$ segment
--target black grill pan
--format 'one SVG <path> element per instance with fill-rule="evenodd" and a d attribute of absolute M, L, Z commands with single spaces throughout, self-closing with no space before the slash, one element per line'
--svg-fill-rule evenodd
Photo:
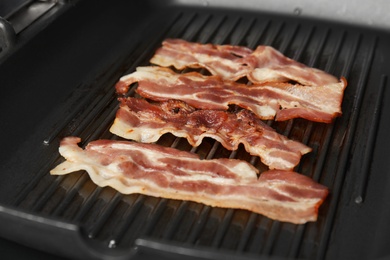
<path fill-rule="evenodd" d="M 191 6 L 165 1 L 85 1 L 76 2 L 54 20 L 5 59 L 0 60 L 1 126 L 0 237 L 63 257 L 86 259 L 139 259 L 150 257 L 165 259 L 380 259 L 390 257 L 390 250 L 387 245 L 390 240 L 390 181 L 389 177 L 390 131 L 390 97 L 389 86 L 390 34 L 387 30 L 252 10 L 202 6 Z M 330 124 L 315 123 L 300 119 L 277 123 L 269 122 L 278 132 L 313 147 L 313 151 L 303 157 L 296 170 L 329 187 L 330 195 L 320 209 L 317 222 L 300 225 L 278 222 L 248 211 L 208 207 L 194 202 L 170 200 L 135 194 L 123 195 L 110 188 L 100 188 L 93 184 L 85 171 L 63 176 L 50 176 L 48 171 L 63 160 L 58 153 L 59 140 L 67 135 L 80 136 L 84 144 L 100 138 L 119 139 L 108 131 L 113 121 L 118 106 L 114 86 L 119 77 L 134 70 L 138 66 L 148 65 L 151 57 L 165 38 L 177 38 L 204 43 L 244 45 L 254 49 L 259 44 L 271 45 L 289 57 L 348 80 L 343 103 L 343 115 Z M 203 158 L 231 157 L 246 160 L 262 170 L 267 170 L 257 158 L 251 156 L 241 147 L 235 152 L 228 151 L 212 139 L 205 139 L 199 147 L 193 148 L 183 139 L 166 134 L 157 143 L 197 153 Z M 18 37 L 23 40 L 23 31 Z"/>

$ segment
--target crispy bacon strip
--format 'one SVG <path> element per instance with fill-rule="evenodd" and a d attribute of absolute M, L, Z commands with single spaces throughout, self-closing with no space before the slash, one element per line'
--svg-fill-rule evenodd
<path fill-rule="evenodd" d="M 263 173 L 257 179 L 257 170 L 247 162 L 233 159 L 200 160 L 196 154 L 156 145 L 132 142 L 107 140 L 101 140 L 90 142 L 84 150 L 77 145 L 82 139 L 75 137 L 68 137 L 61 141 L 59 153 L 67 159 L 49 172 L 54 175 L 62 175 L 81 170 L 86 170 L 93 181 L 99 186 L 110 186 L 123 194 L 139 193 L 159 197 L 193 201 L 213 206 L 244 209 L 259 213 L 276 220 L 294 223 L 303 223 L 317 220 L 318 209 L 328 194 L 327 188 L 307 177 L 294 172 L 271 170 Z"/>
<path fill-rule="evenodd" d="M 193 72 L 182 74 L 178 74 L 167 68 L 151 66 L 152 67 L 138 67 L 136 72 L 123 76 L 116 85 L 116 89 L 119 94 L 125 94 L 132 83 L 138 82 L 137 92 L 142 96 L 157 101 L 165 101 L 171 99 L 181 100 L 196 108 L 203 109 L 212 109 L 227 110 L 230 104 L 234 104 L 252 111 L 259 117 L 264 120 L 275 119 L 277 122 L 299 117 L 314 121 L 328 123 L 332 121 L 334 117 L 341 115 L 341 105 L 346 82 L 344 81 L 339 82 L 322 86 L 313 86 L 309 87 L 300 85 L 294 85 L 286 83 L 275 83 L 264 85 L 254 85 L 250 87 L 231 81 L 225 81 L 217 76 L 205 76 L 197 72 Z"/>
<path fill-rule="evenodd" d="M 180 39 L 166 39 L 149 62 L 166 67 L 173 66 L 178 69 L 191 68 L 204 68 L 214 75 L 218 75 L 227 80 L 237 80 L 245 76 L 254 83 L 259 84 L 263 84 L 269 82 L 279 82 L 296 81 L 302 85 L 315 86 L 320 86 L 340 82 L 337 78 L 321 70 L 309 67 L 285 56 L 280 52 L 269 46 L 258 46 L 255 51 L 245 47 L 240 46 L 204 44 L 188 42 Z"/>
<path fill-rule="evenodd" d="M 204 137 L 210 137 L 219 141 L 226 149 L 233 150 L 238 149 L 239 143 L 243 144 L 247 152 L 260 157 L 262 162 L 267 165 L 271 169 L 292 170 L 299 162 L 302 155 L 311 151 L 312 149 L 301 143 L 291 140 L 280 134 L 257 118 L 253 113 L 247 110 L 242 110 L 234 114 L 223 111 L 209 110 L 196 110 L 192 107 L 181 101 L 170 100 L 166 102 L 156 104 L 152 104 L 143 99 L 133 98 L 120 98 L 121 105 L 116 115 L 114 123 L 110 129 L 112 133 L 127 139 L 148 143 L 157 141 L 164 133 L 171 133 L 176 136 L 187 138 L 188 142 L 193 146 L 200 145 Z"/>

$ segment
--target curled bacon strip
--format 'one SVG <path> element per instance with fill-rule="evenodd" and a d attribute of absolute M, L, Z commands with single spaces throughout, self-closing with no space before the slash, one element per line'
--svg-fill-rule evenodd
<path fill-rule="evenodd" d="M 317 220 L 318 209 L 328 194 L 328 189 L 322 185 L 303 175 L 294 172 L 273 170 L 261 173 L 257 179 L 257 170 L 247 162 L 233 159 L 226 159 L 200 160 L 196 154 L 151 144 L 124 141 L 102 140 L 90 142 L 84 150 L 77 145 L 82 139 L 75 137 L 68 137 L 61 141 L 59 153 L 67 159 L 49 172 L 54 175 L 62 175 L 81 170 L 86 170 L 94 183 L 101 187 L 109 186 L 125 194 L 139 193 L 152 196 L 193 201 L 213 206 L 243 209 L 252 211 L 274 219 L 298 224 Z"/>
<path fill-rule="evenodd" d="M 231 81 L 223 80 L 217 76 L 205 76 L 196 72 L 178 74 L 167 68 L 151 66 L 152 67 L 138 67 L 136 72 L 123 76 L 116 85 L 116 89 L 119 94 L 125 94 L 132 83 L 138 82 L 138 87 L 136 91 L 142 96 L 157 101 L 165 101 L 171 99 L 181 100 L 196 108 L 203 109 L 208 109 L 227 110 L 231 104 L 237 105 L 241 107 L 252 111 L 260 118 L 265 120 L 274 119 L 278 121 L 282 121 L 300 117 L 313 121 L 328 123 L 332 121 L 334 117 L 341 115 L 341 105 L 346 82 L 344 81 L 322 86 L 310 86 L 294 85 L 286 83 L 270 83 L 266 85 L 252 85 L 251 87 Z"/>
<path fill-rule="evenodd" d="M 121 105 L 116 115 L 114 123 L 110 129 L 112 133 L 127 139 L 148 143 L 157 141 L 164 133 L 171 133 L 176 136 L 186 138 L 192 146 L 196 146 L 200 145 L 204 137 L 210 137 L 219 141 L 226 149 L 233 150 L 237 150 L 240 143 L 244 144 L 245 149 L 251 154 L 260 157 L 262 162 L 272 169 L 292 170 L 299 162 L 302 155 L 311 151 L 312 149 L 301 143 L 291 140 L 280 134 L 257 118 L 253 113 L 247 110 L 242 110 L 234 114 L 223 111 L 209 110 L 197 110 L 181 101 L 170 100 L 166 102 L 156 104 L 152 104 L 143 99 L 133 98 L 120 98 Z"/>
<path fill-rule="evenodd" d="M 240 46 L 203 44 L 189 42 L 179 39 L 166 39 L 149 62 L 166 67 L 173 66 L 178 69 L 191 68 L 206 68 L 211 74 L 220 76 L 225 79 L 234 81 L 246 76 L 252 82 L 258 84 L 263 84 L 269 82 L 280 82 L 295 81 L 302 85 L 315 86 L 320 86 L 340 82 L 337 78 L 321 70 L 309 67 L 285 56 L 275 49 L 269 46 L 259 46 L 253 51 L 248 48 Z"/>

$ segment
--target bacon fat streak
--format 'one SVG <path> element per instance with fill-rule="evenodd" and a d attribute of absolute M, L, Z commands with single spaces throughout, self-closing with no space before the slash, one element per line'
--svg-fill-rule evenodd
<path fill-rule="evenodd" d="M 312 121 L 330 123 L 334 117 L 341 115 L 341 104 L 346 83 L 343 79 L 343 81 L 321 86 L 310 86 L 294 85 L 287 83 L 270 83 L 266 85 L 253 85 L 249 86 L 231 81 L 223 80 L 218 76 L 205 76 L 196 72 L 192 72 L 181 74 L 176 73 L 168 68 L 151 66 L 149 67 L 138 67 L 136 72 L 123 76 L 116 85 L 117 94 L 125 94 L 132 83 L 138 82 L 138 86 L 136 90 L 141 96 L 157 101 L 165 101 L 171 99 L 181 100 L 196 108 L 205 109 L 227 110 L 231 104 L 233 104 L 252 111 L 260 118 L 266 120 L 274 119 L 278 122 L 300 117 Z"/>
<path fill-rule="evenodd" d="M 165 67 L 173 66 L 178 69 L 191 68 L 204 68 L 214 75 L 218 75 L 225 79 L 234 81 L 246 76 L 252 83 L 263 84 L 269 82 L 280 82 L 295 81 L 302 85 L 315 86 L 320 86 L 340 82 L 337 78 L 321 70 L 309 67 L 303 64 L 289 58 L 270 46 L 259 46 L 253 51 L 248 48 L 240 46 L 204 44 L 189 42 L 179 39 L 166 39 L 149 62 Z"/>
<path fill-rule="evenodd" d="M 193 201 L 213 206 L 244 209 L 259 213 L 276 220 L 284 221 L 298 224 L 317 220 L 318 209 L 328 194 L 327 188 L 307 177 L 294 172 L 273 170 L 261 173 L 257 179 L 257 169 L 245 161 L 226 159 L 200 160 L 196 154 L 156 145 L 124 141 L 102 140 L 90 142 L 84 150 L 77 145 L 82 139 L 75 137 L 69 137 L 62 140 L 59 148 L 60 154 L 67 159 L 49 172 L 54 175 L 62 175 L 81 170 L 87 171 L 93 181 L 99 186 L 109 186 L 124 194 L 139 193 L 159 197 Z"/>
<path fill-rule="evenodd" d="M 121 105 L 116 115 L 114 123 L 110 129 L 112 133 L 127 139 L 148 143 L 155 142 L 165 133 L 171 133 L 176 136 L 186 138 L 192 146 L 196 146 L 200 145 L 204 137 L 210 137 L 219 141 L 226 149 L 233 150 L 237 150 L 240 143 L 244 144 L 246 151 L 253 155 L 259 156 L 262 162 L 267 165 L 271 169 L 292 170 L 299 162 L 302 155 L 311 151 L 311 148 L 301 143 L 291 140 L 280 134 L 257 118 L 253 113 L 247 110 L 242 110 L 237 113 L 232 113 L 216 110 L 197 110 L 181 101 L 170 100 L 166 102 L 152 104 L 143 99 L 133 98 L 120 98 Z"/>

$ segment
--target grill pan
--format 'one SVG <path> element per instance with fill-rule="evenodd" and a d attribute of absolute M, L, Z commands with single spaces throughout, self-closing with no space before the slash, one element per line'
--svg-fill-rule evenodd
<path fill-rule="evenodd" d="M 332 21 L 246 9 L 239 9 L 156 1 L 77 1 L 46 25 L 28 38 L 28 32 L 18 34 L 20 42 L 26 37 L 24 44 L 0 61 L 1 110 L 1 127 L 0 236 L 23 245 L 64 257 L 84 259 L 139 259 L 151 257 L 165 259 L 378 259 L 390 257 L 390 250 L 387 245 L 390 240 L 389 164 L 390 144 L 390 97 L 388 76 L 390 65 L 390 35 L 388 30 Z M 258 45 L 271 45 L 289 57 L 348 80 L 343 102 L 343 115 L 330 124 L 315 123 L 300 119 L 269 124 L 280 133 L 309 145 L 314 150 L 303 157 L 296 170 L 329 187 L 331 193 L 319 210 L 318 222 L 297 225 L 275 221 L 249 211 L 209 207 L 198 203 L 157 198 L 137 194 L 123 195 L 110 188 L 102 188 L 95 186 L 84 171 L 64 176 L 50 176 L 48 171 L 63 160 L 58 153 L 59 139 L 69 135 L 80 136 L 84 143 L 101 138 L 120 139 L 108 132 L 118 107 L 114 86 L 120 76 L 134 71 L 137 66 L 149 65 L 149 60 L 165 38 L 180 38 L 190 41 L 205 43 L 242 45 L 253 49 Z M 205 139 L 198 148 L 191 147 L 186 140 L 166 134 L 156 143 L 198 153 L 203 158 L 231 157 L 246 160 L 263 171 L 267 168 L 256 158 L 246 153 L 243 147 L 234 152 L 228 151 L 211 139 Z M 133 85 L 131 95 L 135 94 Z"/>

